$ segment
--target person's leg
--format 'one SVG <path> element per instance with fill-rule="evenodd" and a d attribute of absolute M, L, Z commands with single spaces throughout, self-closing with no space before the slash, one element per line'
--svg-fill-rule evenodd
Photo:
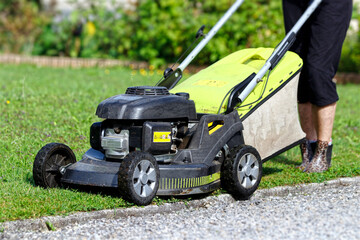
<path fill-rule="evenodd" d="M 313 119 L 313 105 L 309 102 L 305 103 L 299 103 L 298 106 L 299 115 L 301 127 L 304 132 L 306 135 L 306 139 L 310 140 L 317 140 L 317 133 Z"/>
<path fill-rule="evenodd" d="M 330 143 L 332 134 L 334 120 L 335 116 L 336 106 L 336 101 L 335 103 L 320 107 L 318 106 L 312 105 L 312 114 L 314 118 L 314 126 L 316 130 L 318 140 L 323 141 Z"/>
<path fill-rule="evenodd" d="M 297 166 L 300 170 L 305 170 L 310 161 L 313 157 L 315 149 L 317 137 L 316 131 L 314 123 L 313 118 L 312 104 L 309 102 L 305 103 L 299 103 L 298 106 L 299 116 L 301 127 L 304 133 L 306 134 L 306 138 L 304 142 L 300 144 L 300 146 L 302 161 L 301 165 Z"/>
<path fill-rule="evenodd" d="M 316 130 L 317 136 L 317 146 L 313 156 L 309 163 L 305 167 L 305 172 L 322 172 L 327 170 L 331 165 L 331 160 L 332 146 L 331 139 L 336 107 L 336 102 L 325 106 L 320 106 L 312 105 L 312 113 L 314 126 Z"/>
<path fill-rule="evenodd" d="M 331 138 L 336 107 L 336 103 L 339 99 L 336 89 L 336 85 L 332 80 L 337 70 L 338 65 L 341 53 L 342 46 L 351 17 L 352 9 L 352 0 L 324 0 L 313 16 L 312 20 L 308 54 L 306 55 L 307 69 L 307 74 L 311 95 L 310 102 L 313 104 L 312 111 L 314 126 L 316 130 L 318 140 L 316 149 L 313 157 L 305 170 L 307 172 L 322 172 L 328 169 L 330 165 L 332 148 L 331 142 Z"/>

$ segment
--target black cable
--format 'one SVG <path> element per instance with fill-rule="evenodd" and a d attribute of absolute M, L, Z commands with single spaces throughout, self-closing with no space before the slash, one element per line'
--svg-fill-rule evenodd
<path fill-rule="evenodd" d="M 269 78 L 269 77 L 271 73 L 271 69 L 270 71 L 269 69 L 268 74 L 265 84 L 264 89 L 261 95 L 258 99 L 251 103 L 244 105 L 242 105 L 238 107 L 237 107 L 233 109 L 237 109 L 245 107 L 253 104 L 261 100 L 265 92 Z"/>
<path fill-rule="evenodd" d="M 268 70 L 268 74 L 265 84 L 264 89 L 260 97 L 255 101 L 251 103 L 235 108 L 236 109 L 242 108 L 253 104 L 257 102 L 261 99 L 262 99 L 263 96 L 265 92 L 266 88 L 271 72 L 273 69 L 270 68 L 269 72 Z M 271 55 L 270 54 L 270 58 L 274 53 L 276 49 L 280 44 L 280 42 L 274 49 Z"/>
<path fill-rule="evenodd" d="M 261 95 L 258 99 L 251 103 L 241 106 L 235 108 L 233 109 L 237 109 L 251 105 L 257 102 L 262 99 L 263 96 L 265 92 L 266 88 L 269 78 L 270 74 L 271 74 L 271 70 L 269 70 L 267 78 L 265 84 L 264 89 Z M 231 92 L 232 92 L 235 87 L 231 88 L 233 89 L 230 89 L 223 99 L 220 106 L 217 114 L 220 114 L 221 109 L 224 102 L 226 98 L 229 94 Z"/>
<path fill-rule="evenodd" d="M 190 49 L 194 46 L 193 45 L 201 38 L 196 38 L 186 50 L 187 51 L 184 51 L 181 55 L 171 67 L 171 69 L 178 63 L 189 50 Z M 160 80 L 156 83 L 156 87 L 164 78 L 164 76 L 162 76 Z"/>
<path fill-rule="evenodd" d="M 182 53 L 182 54 L 178 59 L 171 67 L 172 68 L 179 62 L 182 57 L 183 59 L 183 57 L 189 50 L 190 49 L 191 49 L 196 42 L 199 42 L 197 41 L 201 38 L 196 38 L 186 50 L 186 51 Z"/>
<path fill-rule="evenodd" d="M 218 111 L 217 114 L 220 114 L 221 109 L 224 102 L 228 95 L 232 92 L 235 87 L 234 87 L 230 89 L 227 93 L 223 99 L 221 103 Z"/>

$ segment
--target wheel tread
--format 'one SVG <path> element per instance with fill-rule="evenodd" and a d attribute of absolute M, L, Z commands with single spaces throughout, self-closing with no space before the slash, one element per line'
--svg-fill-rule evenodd
<path fill-rule="evenodd" d="M 66 145 L 61 143 L 56 143 L 55 142 L 47 144 L 40 149 L 36 156 L 34 160 L 33 167 L 33 177 L 35 185 L 40 186 L 44 188 L 50 188 L 55 186 L 51 186 L 47 183 L 45 174 L 43 172 L 43 168 L 47 161 L 55 151 L 60 150 L 65 150 L 69 154 L 70 160 L 72 163 L 76 162 L 76 159 L 74 154 L 70 148 Z"/>
<path fill-rule="evenodd" d="M 222 187 L 230 193 L 233 197 L 237 199 L 244 200 L 249 199 L 253 193 L 257 188 L 261 180 L 262 170 L 262 166 L 260 157 L 255 148 L 246 145 L 243 145 L 232 148 L 229 153 L 226 157 L 222 167 L 221 175 L 221 179 Z M 249 151 L 255 155 L 259 160 L 260 158 L 259 165 L 259 172 L 258 181 L 253 187 L 249 189 L 243 188 L 237 180 L 237 172 L 235 168 L 234 170 L 235 162 L 240 154 L 241 156 L 245 151 Z"/>
<path fill-rule="evenodd" d="M 156 194 L 159 184 L 159 178 L 157 178 L 155 189 L 153 194 L 147 197 L 140 197 L 136 194 L 132 188 L 132 171 L 142 159 L 151 160 L 154 165 L 156 172 L 157 177 L 160 175 L 158 166 L 156 161 L 154 157 L 148 153 L 135 151 L 130 153 L 125 157 L 121 163 L 119 170 L 118 181 L 118 187 L 120 195 L 126 200 L 134 203 L 137 205 L 147 205 L 151 203 Z"/>

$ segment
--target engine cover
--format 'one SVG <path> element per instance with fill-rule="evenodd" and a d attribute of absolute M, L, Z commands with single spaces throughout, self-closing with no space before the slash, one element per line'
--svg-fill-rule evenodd
<path fill-rule="evenodd" d="M 136 91 L 128 91 L 128 94 L 117 95 L 109 98 L 101 102 L 98 106 L 96 111 L 96 115 L 101 118 L 106 119 L 141 120 L 177 119 L 196 119 L 196 111 L 194 102 L 182 96 L 172 95 L 165 91 L 160 91 L 157 89 L 163 87 L 137 87 Z M 165 92 L 160 94 L 153 94 L 153 92 Z M 151 91 L 147 89 L 156 88 L 156 91 Z M 142 88 L 146 88 L 146 91 L 138 91 Z M 150 92 L 152 94 L 146 94 Z"/>

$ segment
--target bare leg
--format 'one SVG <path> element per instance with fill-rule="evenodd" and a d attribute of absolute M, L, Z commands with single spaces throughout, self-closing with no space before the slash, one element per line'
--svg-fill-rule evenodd
<path fill-rule="evenodd" d="M 306 141 L 302 142 L 300 146 L 302 161 L 301 165 L 297 166 L 300 170 L 305 170 L 307 166 L 310 162 L 313 157 L 315 148 L 315 141 L 317 140 L 317 136 L 315 128 L 313 121 L 312 108 L 312 104 L 308 103 L 301 103 L 303 104 L 298 104 L 298 106 L 300 121 L 302 130 L 305 132 L 306 136 Z"/>
<path fill-rule="evenodd" d="M 332 133 L 335 114 L 336 108 L 336 101 L 335 103 L 321 107 L 316 106 L 312 104 L 312 111 L 314 124 L 318 138 L 318 140 L 329 142 L 330 142 Z"/>
<path fill-rule="evenodd" d="M 300 145 L 302 156 L 302 163 L 299 168 L 308 172 L 321 172 L 326 170 L 330 167 L 331 163 L 331 158 L 332 146 L 330 146 L 328 151 L 328 144 L 331 140 L 331 138 L 334 120 L 336 107 L 336 103 L 320 107 L 309 103 L 305 103 L 298 106 L 301 125 L 302 129 L 306 134 L 307 141 L 306 141 Z M 317 149 L 315 154 L 312 144 L 310 140 L 317 140 Z"/>
<path fill-rule="evenodd" d="M 314 121 L 312 107 L 313 106 L 310 102 L 306 103 L 298 104 L 299 115 L 300 119 L 301 127 L 305 134 L 306 134 L 306 138 L 309 140 L 317 140 L 317 135 L 315 125 L 313 121 Z"/>

